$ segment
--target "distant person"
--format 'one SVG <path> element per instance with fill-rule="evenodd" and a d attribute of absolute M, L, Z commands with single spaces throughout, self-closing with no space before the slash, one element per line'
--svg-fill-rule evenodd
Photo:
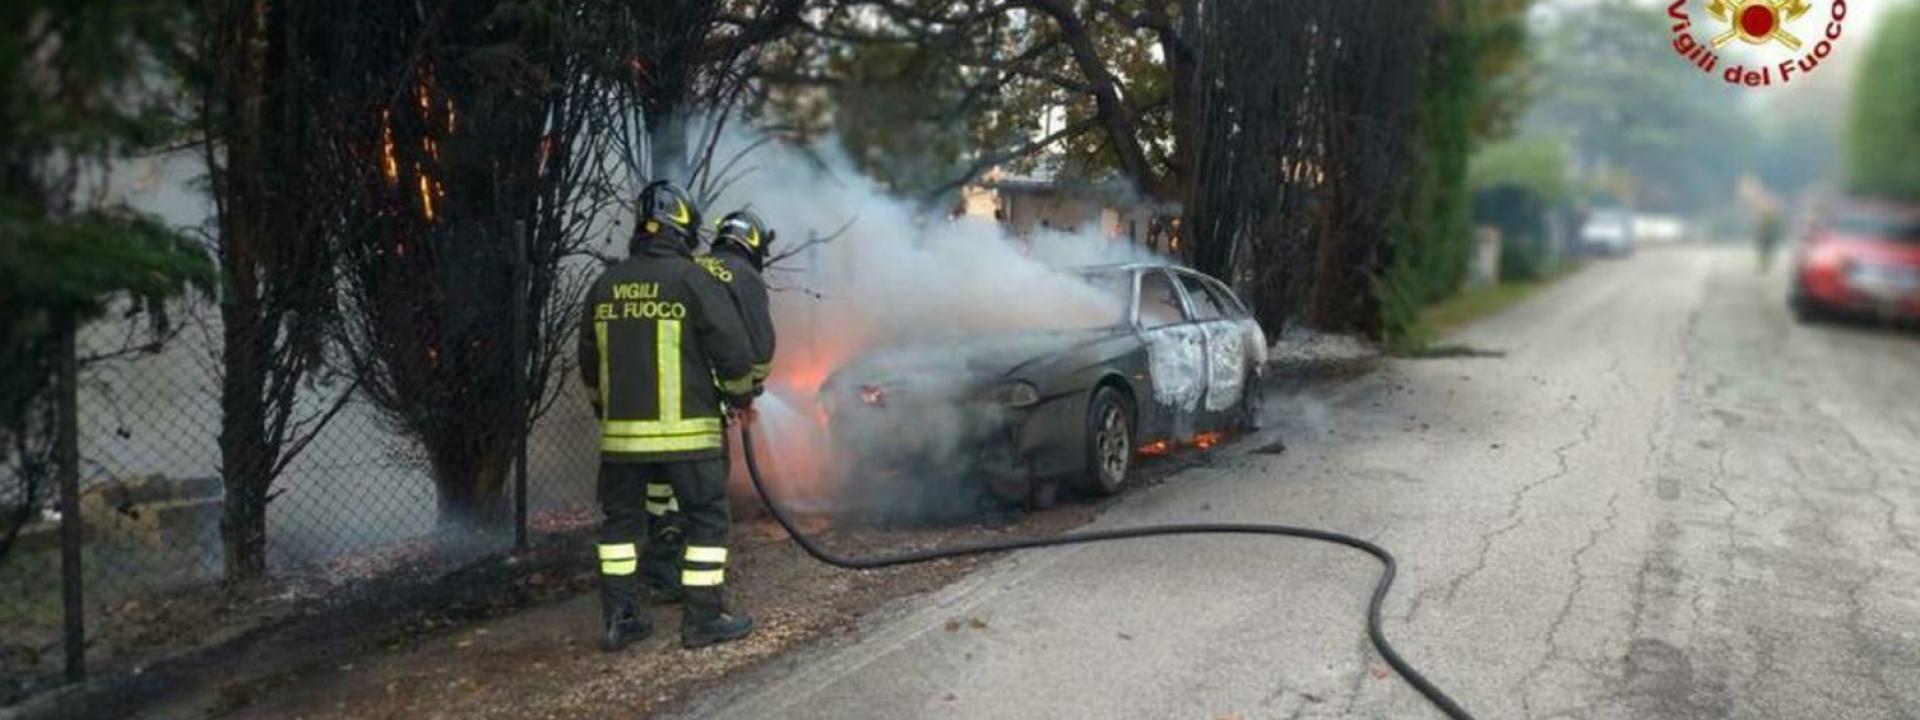
<path fill-rule="evenodd" d="M 745 638 L 754 628 L 751 618 L 730 612 L 724 595 L 730 530 L 724 414 L 728 405 L 745 411 L 752 402 L 754 359 L 749 337 L 725 285 L 691 256 L 701 222 L 695 202 L 680 188 L 661 180 L 641 191 L 639 221 L 627 259 L 611 267 L 591 285 L 579 334 L 580 370 L 601 421 L 601 457 L 597 496 L 603 515 L 597 546 L 603 614 L 601 649 L 612 653 L 649 636 L 653 630 L 645 585 L 639 580 L 640 544 L 648 536 L 650 509 L 676 509 L 684 519 L 684 548 L 679 551 L 677 584 L 684 598 L 681 645 L 693 648 Z"/>
<path fill-rule="evenodd" d="M 1770 209 L 1762 211 L 1756 224 L 1755 239 L 1758 256 L 1758 271 L 1763 274 L 1769 273 L 1772 261 L 1783 234 L 1782 222 L 1777 211 Z"/>

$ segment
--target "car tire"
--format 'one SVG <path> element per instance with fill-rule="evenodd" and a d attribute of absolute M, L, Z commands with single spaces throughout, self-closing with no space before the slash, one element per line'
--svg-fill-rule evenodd
<path fill-rule="evenodd" d="M 1086 449 L 1087 465 L 1082 483 L 1083 489 L 1097 495 L 1112 495 L 1123 489 L 1129 476 L 1136 449 L 1134 438 L 1135 423 L 1131 406 L 1123 394 L 1111 387 L 1103 387 L 1096 389 L 1090 402 L 1087 416 Z"/>
<path fill-rule="evenodd" d="M 1824 319 L 1825 314 L 1823 309 L 1817 303 L 1809 297 L 1796 293 L 1789 300 L 1790 309 L 1796 321 L 1801 324 L 1810 324 Z"/>

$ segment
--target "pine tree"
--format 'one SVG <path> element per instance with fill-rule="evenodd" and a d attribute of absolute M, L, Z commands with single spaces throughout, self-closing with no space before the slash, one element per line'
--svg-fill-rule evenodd
<path fill-rule="evenodd" d="M 151 148 L 172 134 L 168 97 L 153 87 L 160 59 L 172 50 L 182 30 L 180 6 L 163 0 L 10 0 L 0 6 L 0 458 L 14 487 L 0 489 L 0 557 L 42 502 L 51 470 L 52 386 L 60 335 L 103 312 L 114 298 L 135 297 L 151 308 L 160 300 L 211 280 L 211 263 L 192 241 L 151 217 L 124 206 L 92 202 L 80 191 L 83 175 L 114 158 Z"/>

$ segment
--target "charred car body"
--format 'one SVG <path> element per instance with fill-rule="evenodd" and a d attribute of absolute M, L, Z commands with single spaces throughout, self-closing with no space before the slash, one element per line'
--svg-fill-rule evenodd
<path fill-rule="evenodd" d="M 1092 327 L 1011 333 L 871 352 L 841 367 L 821 387 L 819 401 L 827 413 L 847 493 L 857 498 L 866 484 L 883 483 L 894 498 L 904 485 L 952 504 L 955 491 L 998 501 L 1048 505 L 1063 481 L 1095 494 L 1111 494 L 1125 485 L 1137 454 L 1254 423 L 1266 352 L 1265 335 L 1236 296 L 1219 281 L 1184 268 L 1162 264 L 1128 264 L 1074 270 L 1089 285 L 1113 297 L 1117 311 Z"/>

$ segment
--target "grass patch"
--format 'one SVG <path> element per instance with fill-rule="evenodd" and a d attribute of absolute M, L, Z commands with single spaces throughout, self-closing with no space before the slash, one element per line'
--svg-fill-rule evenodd
<path fill-rule="evenodd" d="M 1508 282 L 1466 290 L 1421 310 L 1418 322 L 1410 332 L 1393 339 L 1388 350 L 1395 355 L 1425 357 L 1439 351 L 1444 356 L 1481 355 L 1471 351 L 1462 352 L 1458 347 L 1435 348 L 1434 342 L 1472 322 L 1491 316 L 1528 298 L 1577 270 L 1577 265 L 1569 264 L 1539 280 Z"/>

